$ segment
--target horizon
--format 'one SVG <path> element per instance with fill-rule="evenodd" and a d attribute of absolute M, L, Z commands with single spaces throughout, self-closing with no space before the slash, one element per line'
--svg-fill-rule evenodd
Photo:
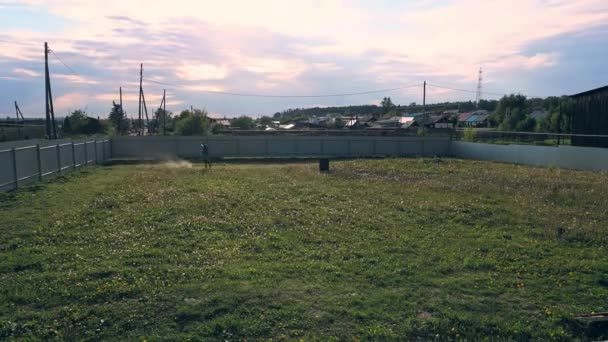
<path fill-rule="evenodd" d="M 56 118 L 79 108 L 94 116 L 107 117 L 113 101 L 119 102 L 118 90 L 122 85 L 124 107 L 128 117 L 137 116 L 140 62 L 144 64 L 144 90 L 149 111 L 153 111 L 161 100 L 163 88 L 167 88 L 167 110 L 177 113 L 191 105 L 225 117 L 271 115 L 286 109 L 378 104 L 386 96 L 401 104 L 422 103 L 422 83 L 427 80 L 427 103 L 475 100 L 479 68 L 483 69 L 483 100 L 499 99 L 501 94 L 519 93 L 535 97 L 562 96 L 604 86 L 608 80 L 602 57 L 608 48 L 608 4 L 599 0 L 564 1 L 496 1 L 492 2 L 425 0 L 404 3 L 388 0 L 377 2 L 343 0 L 282 2 L 270 0 L 253 3 L 236 1 L 220 3 L 177 0 L 169 4 L 138 1 L 93 3 L 74 0 L 0 1 L 0 92 L 4 95 L 0 101 L 0 116 L 14 116 L 13 101 L 17 101 L 25 117 L 44 118 L 44 40 L 54 52 L 48 56 Z M 501 15 L 517 9 L 517 17 Z"/>

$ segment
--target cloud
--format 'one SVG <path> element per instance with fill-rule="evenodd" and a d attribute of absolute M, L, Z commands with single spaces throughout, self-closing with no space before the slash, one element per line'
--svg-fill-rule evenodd
<path fill-rule="evenodd" d="M 83 108 L 83 104 L 87 103 L 90 97 L 86 94 L 80 93 L 67 93 L 62 95 L 55 97 L 54 102 L 54 109 L 56 114 L 61 113 L 67 113 L 74 110 L 78 109 Z"/>
<path fill-rule="evenodd" d="M 53 78 L 67 81 L 68 82 L 76 84 L 87 84 L 92 85 L 99 84 L 99 82 L 94 80 L 86 79 L 85 77 L 77 75 L 57 74 L 53 74 Z"/>
<path fill-rule="evenodd" d="M 494 71 L 507 70 L 511 70 L 519 68 L 528 69 L 533 69 L 550 67 L 555 66 L 558 62 L 558 56 L 554 53 L 540 53 L 530 56 L 526 56 L 518 54 L 500 57 L 495 60 L 484 63 L 485 67 Z"/>
<path fill-rule="evenodd" d="M 225 88 L 218 86 L 209 85 L 207 86 L 195 85 L 191 85 L 189 86 L 185 86 L 181 88 L 187 91 L 198 92 L 221 92 L 225 91 Z"/>
<path fill-rule="evenodd" d="M 180 79 L 192 81 L 203 80 L 214 80 L 223 79 L 227 76 L 228 72 L 227 68 L 225 66 L 221 66 L 210 64 L 187 64 L 178 66 L 176 69 L 176 74 Z"/>
<path fill-rule="evenodd" d="M 17 68 L 13 70 L 13 73 L 24 76 L 29 77 L 40 77 L 41 75 L 41 74 L 35 71 L 27 69 L 21 68 Z"/>
<path fill-rule="evenodd" d="M 273 112 L 289 107 L 299 107 L 315 104 L 333 105 L 377 102 L 378 95 L 320 100 L 231 98 L 210 94 L 209 91 L 273 94 L 330 94 L 388 88 L 426 81 L 474 90 L 479 66 L 483 66 L 488 84 L 505 90 L 526 88 L 525 79 L 534 72 L 551 69 L 554 73 L 572 61 L 556 50 L 556 42 L 534 49 L 529 48 L 539 42 L 568 33 L 595 32 L 608 18 L 608 3 L 601 0 L 556 1 L 500 0 L 483 2 L 472 0 L 445 1 L 433 0 L 406 2 L 369 2 L 358 0 L 291 1 L 263 0 L 252 2 L 229 0 L 220 2 L 208 0 L 197 1 L 177 0 L 165 2 L 110 0 L 99 2 L 72 0 L 23 0 L 21 5 L 44 10 L 66 19 L 66 28 L 50 33 L 27 26 L 3 29 L 1 39 L 30 43 L 35 45 L 11 45 L 9 49 L 0 49 L 0 70 L 21 70 L 1 77 L 24 78 L 40 77 L 40 73 L 42 37 L 49 41 L 50 46 L 77 75 L 65 75 L 66 70 L 54 56 L 50 56 L 54 95 L 63 96 L 62 104 L 74 104 L 78 100 L 96 110 L 106 112 L 110 101 L 117 98 L 118 86 L 126 90 L 125 104 L 130 112 L 137 111 L 140 63 L 144 63 L 144 86 L 148 102 L 160 101 L 163 88 L 174 89 L 172 104 L 192 103 L 216 112 L 235 113 Z M 388 94 L 398 103 L 421 102 L 419 89 L 408 89 Z M 433 100 L 457 98 L 470 99 L 475 94 L 434 91 Z M 516 10 L 518 15 L 502 14 Z M 178 86 L 161 85 L 150 80 Z"/>

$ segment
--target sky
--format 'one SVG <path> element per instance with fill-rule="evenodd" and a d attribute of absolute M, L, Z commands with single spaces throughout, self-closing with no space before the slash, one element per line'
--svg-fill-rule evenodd
<path fill-rule="evenodd" d="M 136 117 L 138 112 L 139 68 L 143 62 L 143 88 L 150 113 L 161 103 L 163 88 L 167 93 L 167 110 L 178 112 L 191 106 L 229 117 L 244 115 L 268 115 L 290 108 L 377 104 L 387 95 L 397 104 L 422 103 L 423 81 L 427 82 L 427 103 L 475 100 L 479 68 L 483 70 L 483 99 L 498 99 L 502 94 L 513 93 L 544 97 L 576 93 L 608 84 L 608 1 L 602 0 L 400 0 L 255 0 L 191 1 L 89 0 L 0 0 L 0 117 L 14 116 L 14 100 L 27 117 L 44 117 L 44 41 L 52 51 L 49 60 L 55 115 L 61 117 L 76 109 L 83 109 L 92 116 L 106 117 L 122 86 L 124 108 L 128 115 Z M 299 97 L 281 97 L 235 96 L 234 94 Z M 341 95 L 325 97 L 302 97 L 318 95 Z"/>

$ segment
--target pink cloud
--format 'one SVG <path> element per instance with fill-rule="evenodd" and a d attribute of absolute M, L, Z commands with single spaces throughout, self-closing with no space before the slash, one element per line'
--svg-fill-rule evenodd
<path fill-rule="evenodd" d="M 23 68 L 17 68 L 13 70 L 13 73 L 18 74 L 22 76 L 34 78 L 35 77 L 40 77 L 41 75 L 41 74 L 35 71 Z"/>

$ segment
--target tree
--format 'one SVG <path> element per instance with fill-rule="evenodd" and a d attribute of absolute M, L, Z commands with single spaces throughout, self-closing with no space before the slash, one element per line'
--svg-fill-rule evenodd
<path fill-rule="evenodd" d="M 337 129 L 341 129 L 345 127 L 345 122 L 339 117 L 335 119 L 333 126 Z"/>
<path fill-rule="evenodd" d="M 83 134 L 83 129 L 87 122 L 88 117 L 84 111 L 79 109 L 74 111 L 64 119 L 64 129 L 65 133 L 78 134 Z"/>
<path fill-rule="evenodd" d="M 87 134 L 85 135 L 100 134 L 105 132 L 105 128 L 98 119 L 88 117 L 83 110 L 74 110 L 69 116 L 64 119 L 64 132 L 66 133 L 78 135 Z"/>
<path fill-rule="evenodd" d="M 120 135 L 125 133 L 127 129 L 126 115 L 119 104 L 117 104 L 113 101 L 112 109 L 109 115 L 109 120 L 116 131 L 116 133 Z"/>
<path fill-rule="evenodd" d="M 262 116 L 262 117 L 258 119 L 258 121 L 259 125 L 264 126 L 272 126 L 273 122 L 273 120 L 271 117 L 267 116 Z"/>
<path fill-rule="evenodd" d="M 534 118 L 528 117 L 516 123 L 515 130 L 523 132 L 527 131 L 534 131 L 534 130 L 536 126 L 536 121 Z"/>
<path fill-rule="evenodd" d="M 182 112 L 176 121 L 176 130 L 178 135 L 186 136 L 197 135 L 207 135 L 209 127 L 209 123 L 206 110 L 195 109 L 193 113 L 187 110 L 183 111 Z"/>
<path fill-rule="evenodd" d="M 170 131 L 171 133 L 174 129 L 174 124 L 173 113 L 169 111 L 165 111 L 163 108 L 159 108 L 154 112 L 154 117 L 151 122 L 151 125 L 155 131 L 162 134 L 163 130 L 163 124 L 164 126 L 165 131 Z"/>
<path fill-rule="evenodd" d="M 245 116 L 240 116 L 240 117 L 232 119 L 230 121 L 231 126 L 235 128 L 244 129 L 252 129 L 254 126 L 254 121 L 251 117 Z"/>
<path fill-rule="evenodd" d="M 385 115 L 386 115 L 392 110 L 396 107 L 392 101 L 390 97 L 384 97 L 382 101 L 381 100 L 382 114 Z"/>
<path fill-rule="evenodd" d="M 70 122 L 69 117 L 66 116 L 64 119 L 63 127 L 63 131 L 66 133 L 70 133 L 71 131 L 71 126 Z"/>

